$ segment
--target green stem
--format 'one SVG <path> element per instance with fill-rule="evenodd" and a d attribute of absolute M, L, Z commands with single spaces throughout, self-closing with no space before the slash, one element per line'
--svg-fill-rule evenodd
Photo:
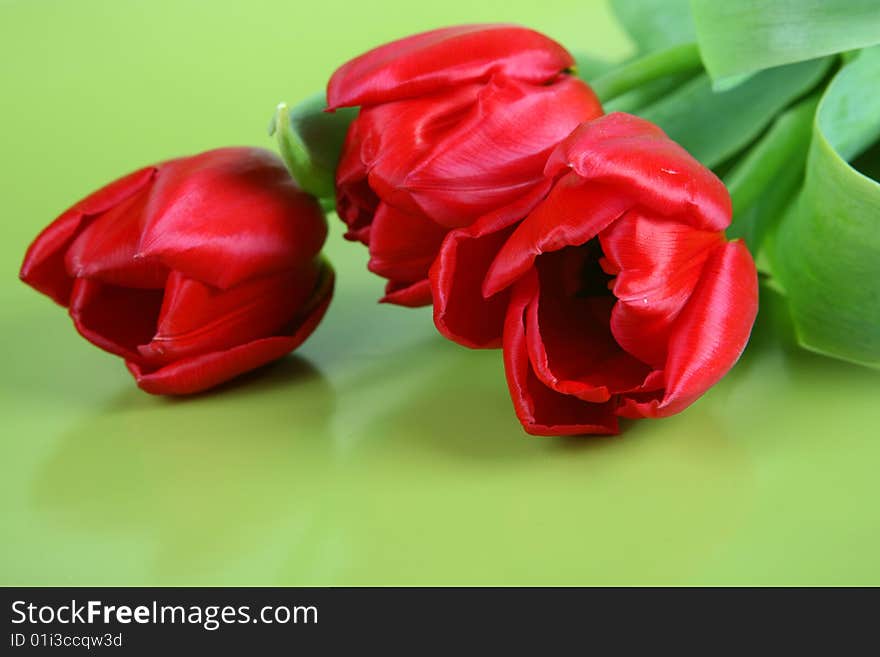
<path fill-rule="evenodd" d="M 664 50 L 648 54 L 612 70 L 589 82 L 600 99 L 604 102 L 658 78 L 675 74 L 700 70 L 702 66 L 698 47 L 694 42 L 670 47 Z"/>

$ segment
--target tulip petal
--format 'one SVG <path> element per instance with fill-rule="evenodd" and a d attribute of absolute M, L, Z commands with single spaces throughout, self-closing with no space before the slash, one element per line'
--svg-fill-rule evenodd
<path fill-rule="evenodd" d="M 51 298 L 61 305 L 68 306 L 74 282 L 67 272 L 64 261 L 67 249 L 85 225 L 94 217 L 110 209 L 136 193 L 150 183 L 157 171 L 155 167 L 146 167 L 120 178 L 83 199 L 62 214 L 45 229 L 39 235 L 27 250 L 21 269 L 20 276 L 23 281 Z"/>
<path fill-rule="evenodd" d="M 527 332 L 524 314 L 529 306 L 536 298 L 538 285 L 537 274 L 531 271 L 514 286 L 504 326 L 504 354 L 505 370 L 510 393 L 517 416 L 528 433 L 539 435 L 614 434 L 619 431 L 616 417 L 613 412 L 615 401 L 596 403 L 586 402 L 574 396 L 561 394 L 544 385 L 534 373 L 529 357 L 527 345 Z"/>
<path fill-rule="evenodd" d="M 127 359 L 142 360 L 137 350 L 138 346 L 150 342 L 155 332 L 164 294 L 162 289 L 142 289 L 126 288 L 88 279 L 76 279 L 70 301 L 70 315 L 78 332 L 89 341 L 104 350 Z"/>
<path fill-rule="evenodd" d="M 425 217 L 398 210 L 387 204 L 381 203 L 377 211 L 370 232 L 370 260 L 368 266 L 370 271 L 390 279 L 407 280 L 418 280 L 426 277 L 436 254 L 444 238 L 448 231 Z"/>
<path fill-rule="evenodd" d="M 622 349 L 615 340 L 610 330 L 609 321 L 615 300 L 611 295 L 581 297 L 566 295 L 561 269 L 566 266 L 567 256 L 572 255 L 576 265 L 582 265 L 582 258 L 573 248 L 542 256 L 538 262 L 540 288 L 526 310 L 527 346 L 533 370 L 542 383 L 557 392 L 577 397 L 588 402 L 607 402 L 615 393 L 639 389 L 650 372 L 650 368 Z"/>
<path fill-rule="evenodd" d="M 685 308 L 674 325 L 669 345 L 669 356 L 665 371 L 665 393 L 662 400 L 652 400 L 633 404 L 632 409 L 647 417 L 663 417 L 679 412 L 691 404 L 722 378 L 736 362 L 746 346 L 757 311 L 758 301 L 757 273 L 751 256 L 743 242 L 735 241 L 718 246 L 705 264 L 701 278 Z"/>
<path fill-rule="evenodd" d="M 336 207 L 338 215 L 346 224 L 348 228 L 345 238 L 352 241 L 359 241 L 368 245 L 369 226 L 380 200 L 369 186 L 367 178 L 368 171 L 362 157 L 364 129 L 368 123 L 357 117 L 350 125 L 342 149 L 340 161 L 336 171 L 336 186 L 337 194 Z"/>
<path fill-rule="evenodd" d="M 329 110 L 347 106 L 369 105 L 436 93 L 440 90 L 470 82 L 486 80 L 492 73 L 499 73 L 537 84 L 547 81 L 575 64 L 573 58 L 560 44 L 533 30 L 512 25 L 480 24 L 449 27 L 413 35 L 381 46 L 349 61 L 334 72 L 327 87 L 327 103 Z"/>
<path fill-rule="evenodd" d="M 289 334 L 259 339 L 227 350 L 212 352 L 176 361 L 157 369 L 145 367 L 135 361 L 126 361 L 126 365 L 136 380 L 139 387 L 149 393 L 177 395 L 197 393 L 229 380 L 243 373 L 278 359 L 298 347 L 315 329 L 326 311 L 332 297 L 333 277 L 332 269 L 325 267 L 314 303 L 307 311 L 290 329 Z"/>
<path fill-rule="evenodd" d="M 581 125 L 557 147 L 547 162 L 545 173 L 552 176 L 571 168 L 585 180 L 604 183 L 615 187 L 620 195 L 627 195 L 633 205 L 637 204 L 659 215 L 683 217 L 697 229 L 720 232 L 730 224 L 732 211 L 730 197 L 723 183 L 712 173 L 652 123 L 628 114 L 612 113 Z"/>
<path fill-rule="evenodd" d="M 155 335 L 149 343 L 138 347 L 139 353 L 151 363 L 168 362 L 208 352 L 226 349 L 274 334 L 294 317 L 314 291 L 319 272 L 319 268 L 310 262 L 301 267 L 265 277 L 249 280 L 224 290 L 211 287 L 174 271 L 169 277 Z"/>
<path fill-rule="evenodd" d="M 723 233 L 696 230 L 689 225 L 646 214 L 638 210 L 633 210 L 600 233 L 599 239 L 609 267 L 617 273 L 612 292 L 620 301 L 615 305 L 610 322 L 612 333 L 623 349 L 658 369 L 663 369 L 667 356 L 667 346 L 672 326 L 696 286 L 707 258 L 723 241 Z"/>
<path fill-rule="evenodd" d="M 535 208 L 517 228 L 499 252 L 490 268 L 483 287 L 484 296 L 490 296 L 506 288 L 533 267 L 536 257 L 543 253 L 584 244 L 593 238 L 628 209 L 629 203 L 614 188 L 599 184 L 583 184 L 581 178 L 573 172 L 559 179 L 544 201 Z"/>
<path fill-rule="evenodd" d="M 70 245 L 65 256 L 65 265 L 69 276 L 79 278 L 93 278 L 112 285 L 137 288 L 162 288 L 168 275 L 168 269 L 153 258 L 137 257 L 144 209 L 149 197 L 149 188 L 144 188 L 98 216 L 83 229 Z"/>
<path fill-rule="evenodd" d="M 657 408 L 662 400 L 664 394 L 662 389 L 643 393 L 638 393 L 621 395 L 619 399 L 619 404 L 615 411 L 616 415 L 623 418 L 632 419 L 654 418 L 661 417 L 657 410 Z"/>
<path fill-rule="evenodd" d="M 224 351 L 212 352 L 173 362 L 157 370 L 144 367 L 136 361 L 126 359 L 126 366 L 134 377 L 139 387 L 146 392 L 159 395 L 183 395 L 201 392 L 282 357 L 296 348 L 297 342 L 293 337 L 279 336 L 259 339 Z"/>
<path fill-rule="evenodd" d="M 224 148 L 173 161 L 162 166 L 148 203 L 139 255 L 159 259 L 168 267 L 215 287 L 228 288 L 248 278 L 285 270 L 293 262 L 309 260 L 318 253 L 326 235 L 326 223 L 317 201 L 297 188 L 280 159 L 267 150 L 248 148 Z"/>
<path fill-rule="evenodd" d="M 370 171 L 369 184 L 381 198 L 405 210 L 422 213 L 449 229 L 469 225 L 478 217 L 521 196 L 541 180 L 544 164 L 553 147 L 581 122 L 601 115 L 601 107 L 590 89 L 580 80 L 568 76 L 551 85 L 537 87 L 497 75 L 484 85 L 459 88 L 447 94 L 376 107 L 361 113 L 371 123 L 364 130 L 375 136 L 365 138 L 365 144 L 377 143 L 364 157 Z"/>
<path fill-rule="evenodd" d="M 381 199 L 411 213 L 420 213 L 421 209 L 405 184 L 408 177 L 439 144 L 444 144 L 463 122 L 468 120 L 482 85 L 472 84 L 452 89 L 440 95 L 405 100 L 362 109 L 349 132 L 351 138 L 346 144 L 337 175 L 337 186 L 344 191 L 352 186 L 352 198 L 347 202 L 356 203 L 361 192 L 354 184 L 360 180 L 361 168 L 367 171 L 369 187 Z M 452 184 L 455 180 L 446 180 L 444 184 Z"/>
<path fill-rule="evenodd" d="M 430 281 L 426 278 L 415 281 L 390 281 L 386 284 L 385 295 L 380 300 L 381 303 L 388 303 L 408 307 L 419 307 L 431 304 L 432 301 Z"/>
<path fill-rule="evenodd" d="M 492 348 L 501 346 L 505 312 L 509 301 L 509 293 L 505 292 L 486 298 L 482 294 L 482 283 L 497 252 L 512 233 L 514 224 L 528 214 L 546 194 L 552 182 L 546 179 L 526 195 L 509 205 L 503 206 L 479 219 L 472 226 L 452 231 L 447 235 L 431 268 L 430 276 L 434 308 L 434 322 L 439 332 L 450 340 L 471 348 Z"/>

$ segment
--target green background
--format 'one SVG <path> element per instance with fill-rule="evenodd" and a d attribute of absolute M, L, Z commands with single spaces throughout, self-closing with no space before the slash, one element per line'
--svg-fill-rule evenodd
<path fill-rule="evenodd" d="M 78 338 L 64 311 L 16 280 L 20 258 L 35 233 L 71 203 L 120 174 L 157 160 L 229 144 L 273 145 L 265 130 L 277 101 L 294 101 L 320 88 L 336 65 L 374 45 L 416 31 L 464 21 L 516 21 L 538 28 L 575 50 L 616 59 L 632 50 L 604 4 L 587 2 L 484 1 L 323 3 L 168 0 L 7 0 L 0 2 L 2 240 L 0 244 L 0 380 L 2 545 L 1 584 L 46 584 L 880 584 L 880 430 L 880 374 L 790 347 L 785 305 L 766 291 L 751 346 L 735 371 L 700 401 L 676 418 L 629 424 L 620 438 L 529 438 L 520 429 L 508 401 L 499 352 L 472 352 L 442 340 L 433 329 L 429 312 L 376 305 L 383 281 L 365 271 L 365 249 L 343 241 L 334 217 L 327 250 L 338 271 L 337 294 L 323 324 L 297 355 L 210 394 L 180 400 L 150 397 L 136 388 L 121 362 Z"/>

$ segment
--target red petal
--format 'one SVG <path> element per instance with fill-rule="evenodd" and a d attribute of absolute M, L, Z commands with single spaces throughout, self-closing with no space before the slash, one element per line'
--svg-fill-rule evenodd
<path fill-rule="evenodd" d="M 542 257 L 539 262 L 540 289 L 526 310 L 527 342 L 530 360 L 534 371 L 543 384 L 560 393 L 574 396 L 589 402 L 607 402 L 614 394 L 640 388 L 650 372 L 650 368 L 620 348 L 611 333 L 609 324 L 614 298 L 610 296 L 590 297 L 566 296 L 558 269 L 565 265 L 562 261 L 567 255 L 566 250 Z"/>
<path fill-rule="evenodd" d="M 151 370 L 131 361 L 125 362 L 140 387 L 151 394 L 189 394 L 203 391 L 248 371 L 277 359 L 298 347 L 315 329 L 326 311 L 332 296 L 333 274 L 327 267 L 315 304 L 291 330 L 290 334 L 260 339 L 222 351 L 217 351 L 177 361 L 156 370 Z"/>
<path fill-rule="evenodd" d="M 356 240 L 368 244 L 368 229 L 378 205 L 379 199 L 369 186 L 367 179 L 368 171 L 362 157 L 364 120 L 360 116 L 350 124 L 342 150 L 341 159 L 336 171 L 337 211 L 340 218 L 345 222 L 349 229 L 345 236 L 349 240 Z"/>
<path fill-rule="evenodd" d="M 309 261 L 319 251 L 326 235 L 326 222 L 317 201 L 298 189 L 280 159 L 266 150 L 249 148 L 224 148 L 173 161 L 163 165 L 151 193 L 140 249 L 141 256 L 159 258 L 168 267 L 215 287 L 226 288 L 252 277 L 285 270 L 293 262 Z"/>
<path fill-rule="evenodd" d="M 554 176 L 572 167 L 584 180 L 600 182 L 613 186 L 629 198 L 632 204 L 638 204 L 663 216 L 679 216 L 696 228 L 712 231 L 723 231 L 730 223 L 732 210 L 729 194 L 721 181 L 651 122 L 623 113 L 612 113 L 578 127 L 550 156 L 545 172 Z"/>
<path fill-rule="evenodd" d="M 533 210 L 519 226 L 497 255 L 487 275 L 483 290 L 484 295 L 491 296 L 508 286 L 532 268 L 536 257 L 542 253 L 558 250 L 567 246 L 578 246 L 586 243 L 627 210 L 628 202 L 613 188 L 597 184 L 583 184 L 579 176 L 573 172 L 558 179 L 546 199 Z"/>
<path fill-rule="evenodd" d="M 482 294 L 482 284 L 491 263 L 505 241 L 512 233 L 513 225 L 527 215 L 546 194 L 552 182 L 546 179 L 528 194 L 513 203 L 484 216 L 471 226 L 450 232 L 444 241 L 430 272 L 434 310 L 434 321 L 439 332 L 451 340 L 470 348 L 488 348 L 500 346 L 509 294 L 504 291 L 487 299 Z"/>
<path fill-rule="evenodd" d="M 149 197 L 149 188 L 144 188 L 100 215 L 86 226 L 73 241 L 66 252 L 65 263 L 69 276 L 80 278 L 93 278 L 112 285 L 140 288 L 163 288 L 169 271 L 160 263 L 153 259 L 136 256 L 141 233 L 144 209 Z"/>
<path fill-rule="evenodd" d="M 687 305 L 674 325 L 669 346 L 669 356 L 665 371 L 665 394 L 660 402 L 656 400 L 633 405 L 643 416 L 658 417 L 672 415 L 686 408 L 722 378 L 737 361 L 745 347 L 757 313 L 758 295 L 757 273 L 751 256 L 743 243 L 739 241 L 720 245 L 706 262 L 700 279 Z"/>
<path fill-rule="evenodd" d="M 150 342 L 155 332 L 163 297 L 163 290 L 126 288 L 87 279 L 76 279 L 70 301 L 70 314 L 79 333 L 98 347 L 127 359 L 142 360 L 137 350 L 138 346 Z"/>
<path fill-rule="evenodd" d="M 278 359 L 296 348 L 297 342 L 293 337 L 271 337 L 261 339 L 223 351 L 209 353 L 173 362 L 157 370 L 152 370 L 142 367 L 135 361 L 126 360 L 126 365 L 141 389 L 151 394 L 182 395 L 201 392 L 256 368 Z"/>
<path fill-rule="evenodd" d="M 472 84 L 458 87 L 440 95 L 395 102 L 362 109 L 353 125 L 357 133 L 346 145 L 342 160 L 346 167 L 337 170 L 337 185 L 344 189 L 359 179 L 361 167 L 367 171 L 370 189 L 383 200 L 412 213 L 422 213 L 421 209 L 406 186 L 407 176 L 419 166 L 421 161 L 446 142 L 448 138 L 467 117 L 483 85 Z"/>
<path fill-rule="evenodd" d="M 618 273 L 612 290 L 619 301 L 612 312 L 611 329 L 618 343 L 629 353 L 659 369 L 665 366 L 670 329 L 693 291 L 707 258 L 724 239 L 721 233 L 695 230 L 690 225 L 652 216 L 634 209 L 599 234 L 601 246 L 611 268 Z"/>
<path fill-rule="evenodd" d="M 149 344 L 139 347 L 138 351 L 151 362 L 168 362 L 208 352 L 222 350 L 275 334 L 296 315 L 313 292 L 318 278 L 318 266 L 307 262 L 302 268 L 247 281 L 225 290 L 218 290 L 174 271 L 169 278 L 155 336 Z"/>
<path fill-rule="evenodd" d="M 379 302 L 393 304 L 408 307 L 419 307 L 432 304 L 430 281 L 426 278 L 415 281 L 389 281 L 386 286 L 385 295 Z"/>
<path fill-rule="evenodd" d="M 368 167 L 370 185 L 382 199 L 402 209 L 423 214 L 449 228 L 468 226 L 478 217 L 521 196 L 542 179 L 544 164 L 553 147 L 581 122 L 600 115 L 601 107 L 590 89 L 577 78 L 566 77 L 551 85 L 537 87 L 496 75 L 486 85 L 459 88 L 447 94 L 381 106 L 361 113 L 371 123 L 364 129 L 374 136 L 365 138 L 365 145 L 374 143 L 362 156 Z"/>
<path fill-rule="evenodd" d="M 660 416 L 656 410 L 662 399 L 664 393 L 661 385 L 661 390 L 655 390 L 644 393 L 637 393 L 621 395 L 619 401 L 619 405 L 614 412 L 619 416 L 629 419 L 640 419 L 648 417 L 656 418 Z"/>
<path fill-rule="evenodd" d="M 368 267 L 372 272 L 390 279 L 409 280 L 417 280 L 425 278 L 448 230 L 421 216 L 400 211 L 382 202 L 377 211 L 370 232 L 370 259 Z"/>
<path fill-rule="evenodd" d="M 330 109 L 348 106 L 369 105 L 434 93 L 442 89 L 468 82 L 482 80 L 494 73 L 501 73 L 534 83 L 547 81 L 574 64 L 573 58 L 561 45 L 541 34 L 519 26 L 486 24 L 449 27 L 413 35 L 378 47 L 348 62 L 335 71 L 328 84 L 327 103 Z"/>
<path fill-rule="evenodd" d="M 62 305 L 68 305 L 74 282 L 67 273 L 64 262 L 66 250 L 87 222 L 93 217 L 108 210 L 148 185 L 156 172 L 155 167 L 146 167 L 121 178 L 104 187 L 80 201 L 62 214 L 45 229 L 30 246 L 25 256 L 21 269 L 20 276 L 25 282 Z"/>
<path fill-rule="evenodd" d="M 517 416 L 527 432 L 538 435 L 613 434 L 618 432 L 617 419 L 613 411 L 614 401 L 603 403 L 590 403 L 573 396 L 561 394 L 544 385 L 533 372 L 528 354 L 524 314 L 537 295 L 538 282 L 536 273 L 530 272 L 514 286 L 505 322 L 504 335 L 504 358 L 506 375 L 511 396 Z"/>

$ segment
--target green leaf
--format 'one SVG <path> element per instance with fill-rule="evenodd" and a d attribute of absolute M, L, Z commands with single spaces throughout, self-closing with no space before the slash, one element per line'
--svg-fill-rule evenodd
<path fill-rule="evenodd" d="M 712 79 L 712 87 L 715 92 L 720 92 L 735 88 L 751 77 L 755 73 L 745 73 L 736 75 L 728 76 L 718 79 Z"/>
<path fill-rule="evenodd" d="M 287 167 L 301 189 L 320 199 L 331 199 L 334 195 L 335 173 L 339 160 L 343 143 L 350 123 L 357 116 L 358 108 L 341 109 L 327 114 L 324 95 L 321 91 L 290 109 L 285 103 L 279 104 L 270 124 L 269 134 L 276 137 L 280 153 Z"/>
<path fill-rule="evenodd" d="M 773 277 L 773 269 L 769 261 L 767 244 L 771 239 L 772 231 L 796 202 L 804 179 L 804 162 L 798 162 L 780 172 L 773 185 L 766 188 L 763 195 L 748 209 L 734 216 L 734 221 L 726 232 L 729 239 L 742 238 L 754 256 L 758 271 Z M 777 283 L 776 279 L 772 278 L 771 283 Z"/>
<path fill-rule="evenodd" d="M 659 78 L 676 74 L 696 72 L 702 68 L 699 51 L 694 43 L 688 43 L 674 46 L 650 53 L 609 71 L 590 82 L 593 89 L 601 101 L 610 100 L 622 94 L 640 87 Z"/>
<path fill-rule="evenodd" d="M 603 59 L 603 58 L 580 52 L 574 52 L 573 56 L 575 60 L 575 73 L 582 79 L 588 82 L 602 75 L 608 71 L 618 66 L 618 63 Z"/>
<path fill-rule="evenodd" d="M 671 93 L 697 75 L 693 71 L 666 76 L 653 80 L 602 103 L 606 113 L 619 112 L 624 112 L 636 114 L 648 106 Z"/>
<path fill-rule="evenodd" d="M 713 91 L 708 75 L 701 74 L 670 95 L 641 111 L 641 116 L 659 125 L 673 139 L 678 142 L 706 166 L 715 167 L 738 152 L 760 135 L 778 113 L 794 101 L 808 92 L 821 81 L 829 67 L 831 59 L 809 61 L 768 70 L 757 74 L 733 89 L 722 92 Z"/>
<path fill-rule="evenodd" d="M 711 77 L 717 79 L 815 58 L 880 43 L 880 5 L 877 0 L 691 0 L 693 19 L 704 63 Z"/>
<path fill-rule="evenodd" d="M 817 93 L 777 117 L 771 127 L 743 157 L 725 178 L 725 183 L 730 191 L 734 214 L 733 222 L 727 232 L 730 238 L 743 237 L 752 252 L 757 253 L 763 238 L 771 227 L 778 221 L 795 196 L 801 184 L 812 133 L 812 126 L 819 98 Z"/>
<path fill-rule="evenodd" d="M 825 92 L 817 111 L 803 189 L 794 207 L 784 217 L 769 248 L 774 273 L 788 297 L 799 341 L 806 348 L 842 359 L 880 368 L 880 183 L 853 168 L 847 161 L 855 159 L 880 137 L 880 46 L 865 51 L 841 69 Z"/>
<path fill-rule="evenodd" d="M 612 11 L 636 44 L 639 53 L 643 54 L 666 48 L 670 46 L 696 42 L 696 35 L 690 13 L 689 0 L 611 0 Z"/>

